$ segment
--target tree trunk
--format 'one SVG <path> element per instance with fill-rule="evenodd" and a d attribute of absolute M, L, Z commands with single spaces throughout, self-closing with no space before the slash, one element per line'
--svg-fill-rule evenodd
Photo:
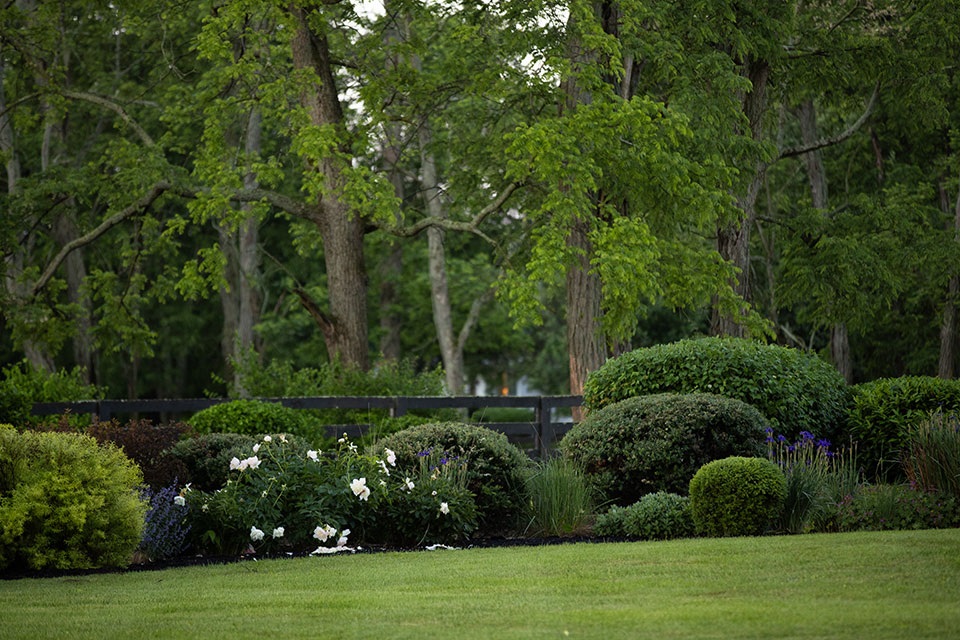
<path fill-rule="evenodd" d="M 947 379 L 952 379 L 955 375 L 956 346 L 957 338 L 957 312 L 958 294 L 960 294 L 960 277 L 955 272 L 949 279 L 947 296 L 944 307 L 940 333 L 940 344 L 938 368 L 938 376 Z M 958 193 L 954 208 L 954 241 L 960 241 L 960 185 L 958 185 Z M 941 199 L 945 212 L 949 207 L 948 200 L 945 187 L 941 187 Z"/>
<path fill-rule="evenodd" d="M 340 159 L 326 155 L 307 169 L 321 172 L 325 188 L 308 218 L 317 225 L 322 239 L 328 287 L 329 313 L 318 318 L 330 358 L 364 370 L 369 367 L 367 312 L 367 282 L 363 249 L 363 222 L 342 200 L 345 178 L 342 172 Z M 342 133 L 344 123 L 326 35 L 311 30 L 305 10 L 292 4 L 289 10 L 298 23 L 291 44 L 294 67 L 298 70 L 309 70 L 316 75 L 316 83 L 301 93 L 300 101 L 309 116 L 311 125 L 319 127 L 333 127 Z"/>
<path fill-rule="evenodd" d="M 736 267 L 739 273 L 731 286 L 740 298 L 749 303 L 751 299 L 749 242 L 751 229 L 756 220 L 756 202 L 764 180 L 766 165 L 761 158 L 754 163 L 752 176 L 744 192 L 736 195 L 736 203 L 741 213 L 738 221 L 718 229 L 717 238 L 717 249 L 722 258 Z M 748 58 L 742 64 L 742 74 L 752 82 L 752 88 L 741 96 L 741 106 L 750 126 L 750 134 L 755 141 L 760 141 L 764 136 L 763 117 L 767 107 L 766 91 L 770 68 L 766 61 L 755 61 Z M 747 334 L 740 314 L 732 315 L 720 309 L 715 300 L 712 313 L 710 335 L 743 337 Z"/>
<path fill-rule="evenodd" d="M 587 225 L 581 221 L 577 221 L 568 237 L 567 244 L 575 253 L 574 264 L 568 267 L 566 277 L 567 327 L 570 379 L 570 393 L 577 396 L 583 393 L 584 384 L 589 373 L 599 368 L 605 361 L 607 356 L 605 342 L 600 331 L 601 307 L 601 285 L 599 277 L 591 270 L 590 259 L 592 248 L 587 233 Z"/>

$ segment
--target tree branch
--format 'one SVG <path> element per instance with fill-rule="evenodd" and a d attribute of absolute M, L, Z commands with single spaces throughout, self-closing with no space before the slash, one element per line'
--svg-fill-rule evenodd
<path fill-rule="evenodd" d="M 65 97 L 89 102 L 106 108 L 117 113 L 120 117 L 137 135 L 147 146 L 153 147 L 156 144 L 146 131 L 140 127 L 137 123 L 125 110 L 121 105 L 105 97 L 90 93 L 66 90 L 62 92 Z"/>
<path fill-rule="evenodd" d="M 777 160 L 800 155 L 814 151 L 843 142 L 857 132 L 866 121 L 872 112 L 879 94 L 880 84 L 878 81 L 863 113 L 853 124 L 844 131 L 838 135 L 818 140 L 809 144 L 792 147 L 780 151 Z"/>
<path fill-rule="evenodd" d="M 147 194 L 125 208 L 104 220 L 101 224 L 87 233 L 65 244 L 47 266 L 40 277 L 31 288 L 30 296 L 35 297 L 49 282 L 57 269 L 71 252 L 93 242 L 117 225 L 148 207 L 167 190 L 171 189 L 171 185 L 164 180 L 154 185 Z"/>
<path fill-rule="evenodd" d="M 514 192 L 520 187 L 521 183 L 510 183 L 495 200 L 476 214 L 470 222 L 455 221 L 434 216 L 427 217 L 410 226 L 390 228 L 385 229 L 390 233 L 400 237 L 412 237 L 431 227 L 436 227 L 447 230 L 473 233 L 491 244 L 497 244 L 479 229 L 480 224 L 489 216 L 500 209 Z"/>

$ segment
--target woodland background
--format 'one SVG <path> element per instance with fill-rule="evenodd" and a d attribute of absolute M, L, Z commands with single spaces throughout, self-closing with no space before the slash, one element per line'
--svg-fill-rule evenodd
<path fill-rule="evenodd" d="M 626 349 L 702 334 L 747 336 L 821 352 L 852 382 L 906 374 L 955 376 L 960 213 L 960 3 L 953 0 L 739 1 L 419 1 L 251 0 L 182 1 L 10 0 L 0 8 L 0 265 L 0 364 L 73 369 L 117 398 L 244 395 L 242 370 L 280 363 L 292 370 L 331 363 L 363 370 L 399 361 L 412 372 L 442 369 L 447 393 L 471 392 L 478 378 L 497 388 L 524 378 L 541 393 L 580 393 L 586 374 Z"/>

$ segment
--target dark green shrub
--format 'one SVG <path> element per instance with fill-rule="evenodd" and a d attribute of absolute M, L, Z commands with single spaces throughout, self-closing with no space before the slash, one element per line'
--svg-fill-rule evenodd
<path fill-rule="evenodd" d="M 932 412 L 941 411 L 945 413 L 960 412 L 960 381 L 918 376 L 876 380 L 853 387 L 853 406 L 850 412 L 849 427 L 851 436 L 857 443 L 859 460 L 868 476 L 891 480 L 903 478 L 899 463 L 909 430 L 927 419 Z"/>
<path fill-rule="evenodd" d="M 11 426 L 0 427 L 0 569 L 68 569 L 125 566 L 129 563 L 141 539 L 146 507 L 137 490 L 142 478 L 139 468 L 113 445 L 101 446 L 91 437 L 79 434 L 65 433 L 16 432 Z"/>
<path fill-rule="evenodd" d="M 782 514 L 786 493 L 786 480 L 783 473 L 774 462 L 764 458 L 751 458 L 735 456 L 707 463 L 694 475 L 689 488 L 691 512 L 697 532 L 709 536 L 719 537 L 728 536 L 762 535 L 778 522 Z"/>
<path fill-rule="evenodd" d="M 516 527 L 525 508 L 524 497 L 525 470 L 530 464 L 530 459 L 502 434 L 485 428 L 457 423 L 434 423 L 411 427 L 384 439 L 379 446 L 391 449 L 396 453 L 398 466 L 405 467 L 413 465 L 418 458 L 433 452 L 441 452 L 448 458 L 456 458 L 467 463 L 467 488 L 475 494 L 480 533 L 500 533 Z"/>
<path fill-rule="evenodd" d="M 32 404 L 40 402 L 64 402 L 99 399 L 104 395 L 102 390 L 93 385 L 86 384 L 83 380 L 81 368 L 76 368 L 71 371 L 62 370 L 52 373 L 37 369 L 25 361 L 5 367 L 0 374 L 0 423 L 10 423 L 21 429 L 38 425 L 57 422 L 57 416 L 32 416 Z M 68 421 L 76 428 L 90 423 L 89 416 L 71 415 Z"/>
<path fill-rule="evenodd" d="M 740 401 L 715 395 L 699 394 L 663 394 L 631 398 L 593 411 L 566 434 L 560 444 L 561 451 L 583 469 L 600 498 L 622 506 L 636 502 L 645 494 L 663 490 L 684 495 L 695 472 L 706 462 L 732 455 L 761 455 L 764 450 L 767 422 L 756 409 Z"/>
<path fill-rule="evenodd" d="M 307 441 L 317 445 L 328 445 L 331 439 L 326 436 L 323 426 L 315 417 L 304 411 L 287 407 L 277 403 L 257 400 L 235 400 L 215 405 L 196 413 L 188 422 L 199 433 L 239 433 L 248 435 L 285 433 L 300 437 Z"/>
<path fill-rule="evenodd" d="M 179 478 L 181 484 L 191 484 L 195 488 L 202 491 L 214 491 L 225 486 L 229 476 L 230 460 L 235 457 L 244 458 L 259 438 L 251 435 L 232 433 L 211 433 L 197 436 L 178 442 L 164 452 L 164 456 L 173 460 L 171 466 L 180 469 L 182 474 Z"/>
<path fill-rule="evenodd" d="M 776 345 L 766 345 L 736 338 L 701 338 L 635 350 L 608 361 L 589 376 L 584 388 L 584 402 L 589 409 L 594 410 L 630 397 L 668 392 L 679 393 L 705 392 L 736 398 L 754 406 L 780 431 L 793 439 L 802 431 L 811 431 L 835 442 L 841 441 L 850 404 L 850 389 L 835 368 L 815 355 Z"/>
<path fill-rule="evenodd" d="M 164 487 L 179 477 L 184 477 L 184 468 L 173 459 L 162 454 L 190 433 L 190 425 L 180 422 L 168 422 L 155 425 L 149 419 L 131 419 L 124 424 L 116 420 L 102 421 L 94 421 L 87 429 L 87 434 L 93 437 L 101 444 L 110 442 L 121 448 L 127 456 L 140 466 L 146 484 L 156 491 Z"/>
<path fill-rule="evenodd" d="M 957 527 L 960 523 L 960 503 L 952 495 L 918 490 L 906 484 L 878 484 L 864 487 L 853 494 L 846 496 L 837 506 L 837 527 L 840 531 L 881 530 L 909 530 Z"/>
<path fill-rule="evenodd" d="M 597 535 L 615 537 L 629 537 L 644 540 L 663 540 L 690 537 L 694 536 L 695 530 L 690 509 L 690 501 L 688 497 L 666 492 L 658 492 L 645 495 L 638 502 L 626 507 L 613 507 L 606 513 L 598 516 L 594 531 Z"/>

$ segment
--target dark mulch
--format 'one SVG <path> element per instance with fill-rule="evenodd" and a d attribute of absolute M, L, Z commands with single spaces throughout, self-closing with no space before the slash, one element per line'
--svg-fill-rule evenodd
<path fill-rule="evenodd" d="M 138 564 L 133 564 L 123 568 L 107 568 L 63 570 L 57 569 L 31 570 L 12 570 L 0 573 L 0 580 L 11 580 L 37 578 L 48 578 L 134 572 L 155 571 L 181 567 L 219 565 L 256 561 L 266 559 L 283 559 L 309 557 L 309 552 L 260 555 L 252 554 L 229 556 L 185 556 L 159 561 L 154 561 Z M 584 536 L 558 537 L 486 538 L 473 540 L 455 547 L 460 549 L 537 546 L 580 543 L 621 542 L 627 540 L 623 538 L 603 538 Z M 426 552 L 426 547 L 396 547 L 372 545 L 355 548 L 355 553 L 412 552 Z"/>

